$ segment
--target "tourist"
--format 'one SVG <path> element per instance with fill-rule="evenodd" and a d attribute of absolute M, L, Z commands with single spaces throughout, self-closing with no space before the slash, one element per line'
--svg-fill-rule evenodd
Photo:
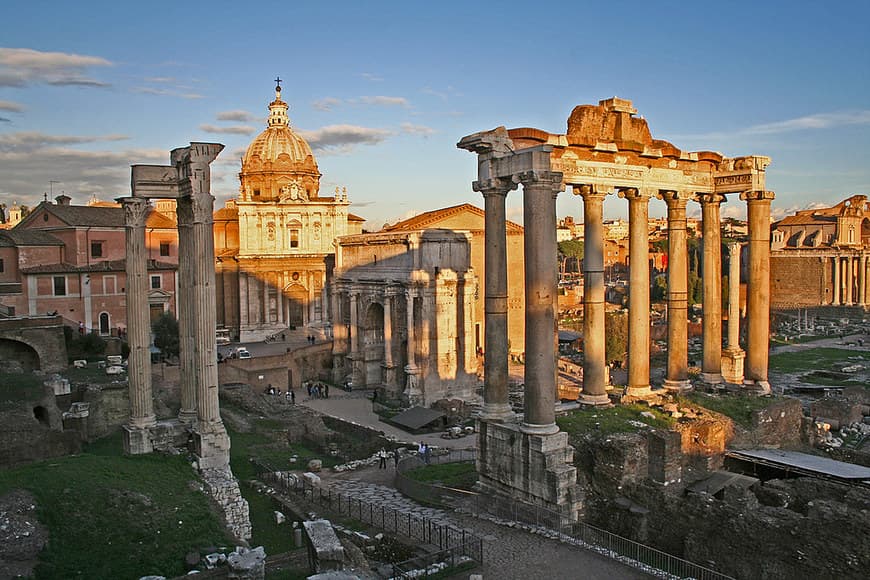
<path fill-rule="evenodd" d="M 431 460 L 431 450 L 430 446 L 424 444 L 424 460 L 425 464 L 429 465 Z"/>
<path fill-rule="evenodd" d="M 387 454 L 384 448 L 381 448 L 381 449 L 378 454 L 379 460 L 379 469 L 386 469 L 386 462 Z"/>
<path fill-rule="evenodd" d="M 329 385 L 325 383 L 324 383 L 323 387 L 324 391 L 324 398 L 329 398 Z"/>
<path fill-rule="evenodd" d="M 290 401 L 292 405 L 295 405 L 296 398 L 295 393 L 296 392 L 291 389 L 288 389 L 289 397 L 290 397 Z"/>
<path fill-rule="evenodd" d="M 399 449 L 397 448 L 393 450 L 394 469 L 395 467 L 396 471 L 398 469 L 399 457 Z"/>
<path fill-rule="evenodd" d="M 79 331 L 80 336 L 83 336 L 85 332 L 85 328 L 83 322 L 79 321 L 78 331 Z"/>

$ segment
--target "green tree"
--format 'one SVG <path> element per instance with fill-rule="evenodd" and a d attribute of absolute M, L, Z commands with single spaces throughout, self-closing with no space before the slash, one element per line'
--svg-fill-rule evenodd
<path fill-rule="evenodd" d="M 667 276 L 663 274 L 654 277 L 651 294 L 651 301 L 658 302 L 665 301 L 667 298 Z"/>
<path fill-rule="evenodd" d="M 574 265 L 570 272 L 579 272 L 584 250 L 584 242 L 579 240 L 567 240 L 558 243 L 558 248 L 560 268 L 560 272 L 564 274 L 569 271 L 569 264 Z"/>
<path fill-rule="evenodd" d="M 179 327 L 176 319 L 171 312 L 165 312 L 152 324 L 152 330 L 155 336 L 154 341 L 155 346 L 160 349 L 165 356 L 178 356 L 180 351 Z"/>
<path fill-rule="evenodd" d="M 605 321 L 605 356 L 607 361 L 613 361 L 615 360 L 624 361 L 627 353 L 628 323 L 628 318 L 626 312 L 612 312 L 606 314 Z"/>

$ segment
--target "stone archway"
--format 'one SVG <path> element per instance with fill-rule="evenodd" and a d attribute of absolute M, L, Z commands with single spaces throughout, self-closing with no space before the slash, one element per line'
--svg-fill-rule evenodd
<path fill-rule="evenodd" d="M 383 384 L 384 338 L 384 310 L 381 304 L 374 302 L 368 306 L 361 329 L 361 334 L 365 365 L 365 384 L 369 387 L 375 387 Z"/>
<path fill-rule="evenodd" d="M 287 304 L 287 313 L 286 324 L 290 327 L 301 327 L 305 325 L 305 313 L 308 301 L 308 291 L 301 284 L 292 284 L 284 289 L 284 294 Z"/>
<path fill-rule="evenodd" d="M 27 373 L 41 369 L 40 358 L 39 353 L 32 347 L 24 342 L 8 339 L 0 338 L 0 367 L 9 372 Z"/>

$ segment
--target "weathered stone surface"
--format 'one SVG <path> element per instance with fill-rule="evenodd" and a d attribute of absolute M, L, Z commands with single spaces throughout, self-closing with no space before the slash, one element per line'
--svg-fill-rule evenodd
<path fill-rule="evenodd" d="M 265 576 L 265 562 L 266 556 L 264 548 L 261 546 L 254 549 L 249 549 L 242 547 L 238 548 L 227 556 L 227 563 L 229 570 L 227 574 L 227 578 L 243 580 L 262 580 Z"/>
<path fill-rule="evenodd" d="M 240 540 L 250 539 L 252 530 L 250 520 L 248 503 L 242 496 L 236 479 L 228 468 L 223 469 L 205 469 L 201 471 L 206 490 L 210 498 L 218 505 L 220 512 L 228 530 L 235 537 Z"/>
<path fill-rule="evenodd" d="M 321 519 L 303 522 L 303 526 L 317 560 L 317 572 L 328 570 L 336 570 L 341 568 L 345 559 L 344 549 L 330 522 L 326 520 Z"/>
<path fill-rule="evenodd" d="M 36 501 L 30 493 L 22 490 L 16 490 L 0 497 L 0 578 L 30 577 L 37 562 L 38 556 L 48 541 L 48 530 L 38 521 L 36 511 Z"/>

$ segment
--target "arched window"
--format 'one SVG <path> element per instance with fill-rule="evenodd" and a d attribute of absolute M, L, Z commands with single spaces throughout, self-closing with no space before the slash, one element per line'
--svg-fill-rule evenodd
<path fill-rule="evenodd" d="M 99 329 L 100 335 L 104 336 L 110 334 L 110 318 L 108 312 L 102 312 L 99 316 Z"/>

